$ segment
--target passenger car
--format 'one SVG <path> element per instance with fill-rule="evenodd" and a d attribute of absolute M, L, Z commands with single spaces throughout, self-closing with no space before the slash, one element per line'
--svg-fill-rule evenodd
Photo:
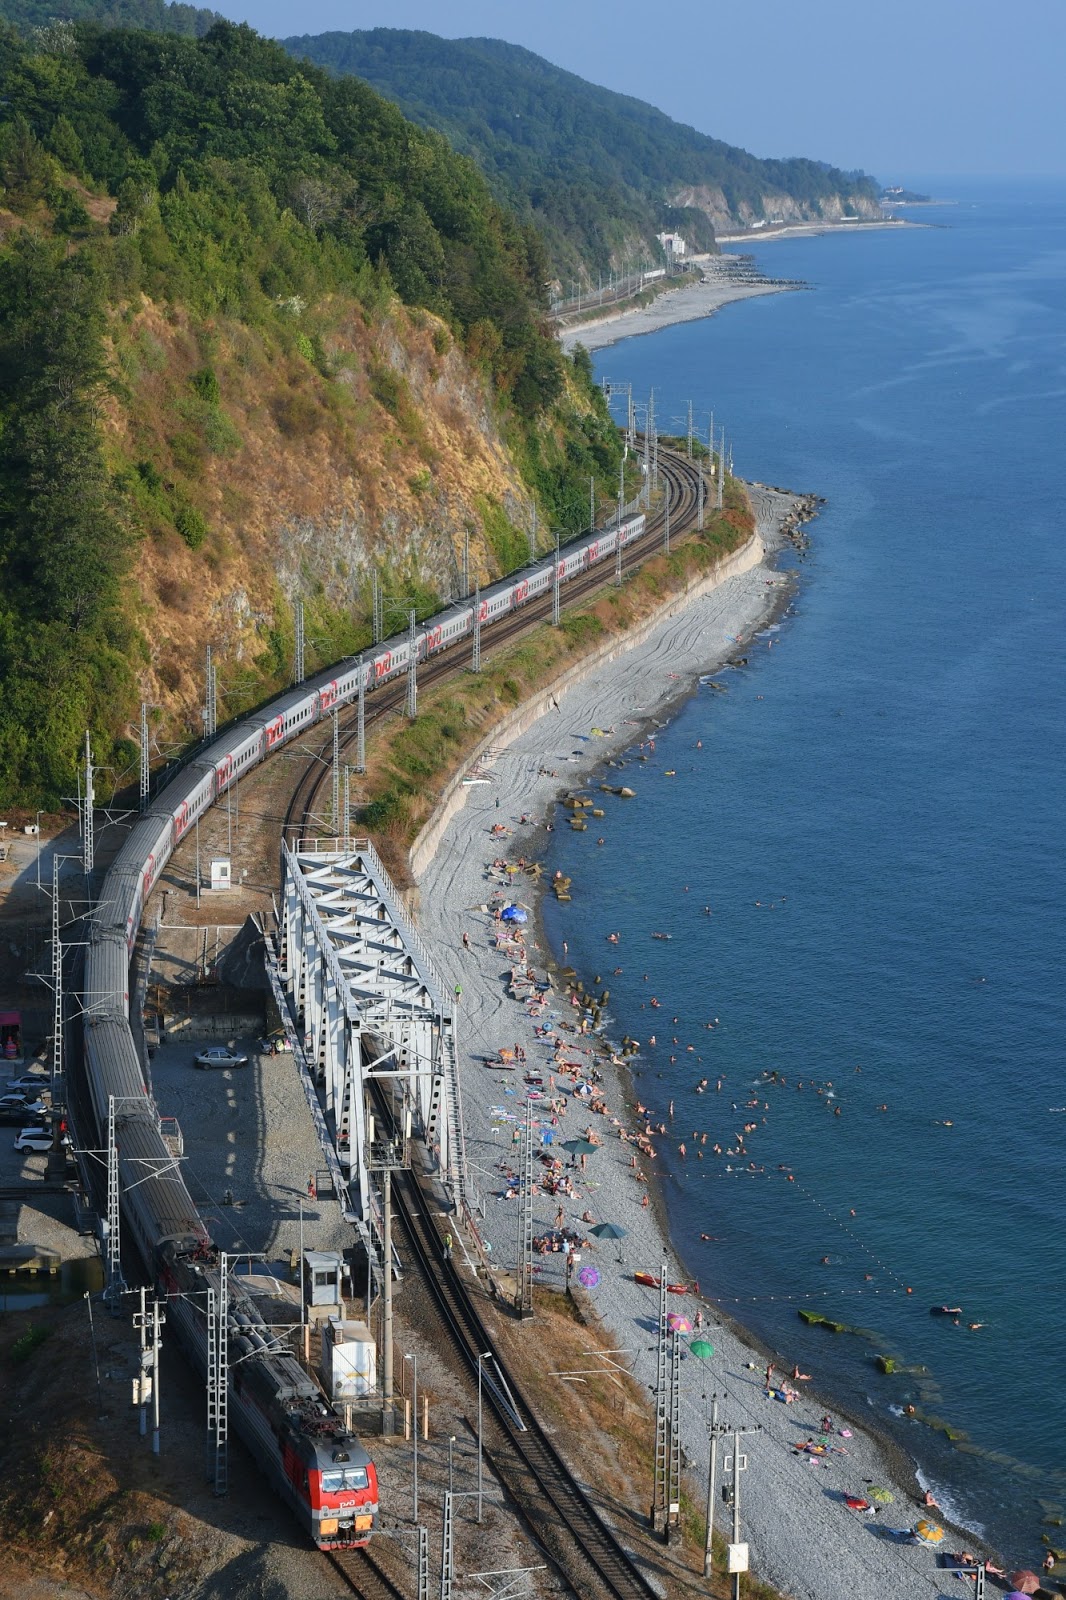
<path fill-rule="evenodd" d="M 4 1096 L 17 1093 L 24 1090 L 39 1093 L 49 1088 L 49 1078 L 46 1074 L 38 1073 L 27 1073 L 0 1084 L 0 1093 Z"/>
<path fill-rule="evenodd" d="M 38 1127 L 27 1127 L 22 1130 L 14 1142 L 14 1150 L 21 1151 L 47 1152 L 52 1149 L 55 1135 L 50 1129 Z"/>
<path fill-rule="evenodd" d="M 0 1122 L 15 1122 L 25 1125 L 29 1120 L 42 1116 L 46 1109 L 44 1102 L 38 1099 L 31 1100 L 21 1095 L 7 1095 L 0 1098 Z"/>
<path fill-rule="evenodd" d="M 249 1058 L 245 1055 L 235 1053 L 224 1047 L 217 1046 L 207 1048 L 195 1056 L 194 1065 L 201 1069 L 242 1067 L 248 1064 Z"/>

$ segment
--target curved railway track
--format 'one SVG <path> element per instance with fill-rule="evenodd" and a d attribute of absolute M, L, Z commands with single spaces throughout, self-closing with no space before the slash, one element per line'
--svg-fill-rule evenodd
<path fill-rule="evenodd" d="M 679 542 L 690 533 L 698 502 L 699 469 L 696 464 L 665 450 L 660 454 L 660 469 L 669 489 L 671 528 Z M 326 776 L 323 764 L 332 748 L 332 733 L 315 752 L 295 790 L 285 814 L 283 832 L 289 836 L 295 822 L 307 821 Z M 550 591 L 490 626 L 484 648 L 493 651 L 513 641 L 552 616 L 552 596 Z M 645 533 L 625 547 L 621 558 L 624 575 L 640 567 L 659 547 L 664 534 L 665 512 L 649 516 Z M 610 559 L 570 580 L 562 590 L 564 610 L 610 585 L 615 562 Z M 465 668 L 466 651 L 461 644 L 432 657 L 418 668 L 419 691 L 430 688 Z M 407 686 L 402 678 L 374 692 L 365 703 L 365 723 L 367 727 L 404 706 Z M 357 737 L 357 710 L 349 705 L 340 716 L 340 742 L 342 750 L 348 749 Z"/>
<path fill-rule="evenodd" d="M 601 1595 L 617 1600 L 650 1600 L 658 1594 L 612 1530 L 605 1524 L 522 1395 L 519 1384 L 496 1352 L 491 1363 L 484 1363 L 484 1389 L 501 1432 L 501 1443 L 493 1452 L 493 1466 L 535 1537 L 582 1600 Z M 496 1347 L 454 1263 L 441 1260 L 441 1246 L 426 1198 L 413 1175 L 403 1173 L 393 1185 L 393 1201 L 420 1274 L 432 1293 L 449 1339 L 472 1373 L 477 1371 L 478 1354 Z"/>
<path fill-rule="evenodd" d="M 599 1514 L 522 1395 L 520 1386 L 495 1351 L 495 1343 L 454 1263 L 441 1260 L 441 1243 L 417 1179 L 411 1174 L 398 1174 L 393 1186 L 394 1205 L 419 1273 L 431 1294 L 450 1344 L 473 1376 L 477 1371 L 479 1354 L 493 1349 L 492 1363 L 483 1367 L 484 1392 L 500 1433 L 491 1453 L 492 1466 L 535 1539 L 581 1600 L 653 1600 L 659 1593 Z M 367 1551 L 331 1553 L 327 1559 L 362 1600 L 403 1600 L 403 1594 Z M 691 463 L 670 454 L 661 463 L 671 494 L 671 516 L 681 538 L 696 509 L 699 473 Z M 286 834 L 296 825 L 303 833 L 326 775 L 322 762 L 332 738 L 307 765 L 284 815 Z M 507 618 L 492 630 L 491 648 L 503 645 L 551 615 L 551 595 Z M 646 534 L 623 553 L 623 571 L 633 570 L 652 554 L 663 531 L 663 513 L 650 520 Z M 420 685 L 428 687 L 463 668 L 459 652 L 453 649 L 425 664 L 419 673 Z M 403 706 L 406 687 L 399 683 L 376 693 L 364 712 L 367 724 Z M 599 568 L 567 584 L 568 606 L 605 586 L 610 573 Z M 341 725 L 342 746 L 353 741 L 355 720 L 350 714 Z"/>

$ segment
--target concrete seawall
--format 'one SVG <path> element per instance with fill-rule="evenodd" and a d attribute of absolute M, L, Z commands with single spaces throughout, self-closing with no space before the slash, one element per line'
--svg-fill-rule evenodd
<path fill-rule="evenodd" d="M 463 807 L 470 791 L 463 781 L 464 773 L 490 752 L 508 747 L 544 715 L 557 709 L 557 700 L 591 673 L 646 641 L 662 623 L 687 608 L 693 601 L 713 591 L 730 578 L 746 573 L 763 561 L 766 547 L 757 531 L 740 548 L 714 565 L 714 569 L 666 601 L 636 627 L 611 639 L 573 665 L 498 722 L 465 761 L 462 769 L 447 784 L 433 813 L 412 844 L 409 854 L 409 867 L 416 884 L 431 861 L 450 822 Z"/>

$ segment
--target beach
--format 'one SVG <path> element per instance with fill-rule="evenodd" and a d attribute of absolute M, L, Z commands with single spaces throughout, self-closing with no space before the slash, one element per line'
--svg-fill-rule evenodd
<path fill-rule="evenodd" d="M 539 1137 L 550 1139 L 536 1165 L 535 1236 L 548 1239 L 557 1229 L 578 1239 L 579 1264 L 598 1268 L 591 1300 L 641 1384 L 654 1385 L 658 1290 L 635 1283 L 635 1270 L 657 1274 L 666 1249 L 669 1281 L 690 1283 L 683 1261 L 664 1237 L 654 1175 L 668 1147 L 671 1159 L 696 1118 L 687 1101 L 663 1137 L 666 1109 L 627 1065 L 613 1064 L 603 1040 L 578 1031 L 579 1014 L 557 972 L 552 989 L 529 989 L 511 975 L 530 971 L 540 985 L 554 965 L 537 929 L 537 881 L 509 868 L 544 856 L 547 822 L 566 827 L 570 813 L 554 803 L 608 757 L 646 737 L 690 691 L 697 677 L 732 657 L 788 598 L 790 580 L 773 566 L 795 497 L 753 485 L 759 539 L 729 577 L 672 611 L 626 652 L 579 675 L 542 703 L 547 710 L 503 733 L 475 769 L 483 780 L 453 793 L 443 829 L 430 833 L 431 849 L 417 850 L 421 932 L 447 985 L 459 987 L 457 1023 L 468 1162 L 484 1204 L 483 1236 L 501 1270 L 513 1268 L 518 1227 L 519 1127 L 524 1118 L 527 1070 L 541 1074 L 544 1096 L 537 1104 Z M 753 1571 L 788 1595 L 823 1600 L 836 1595 L 930 1597 L 945 1590 L 936 1555 L 901 1538 L 921 1514 L 919 1489 L 907 1458 L 840 1416 L 823 1432 L 817 1377 L 793 1382 L 789 1351 L 774 1355 L 773 1395 L 783 1380 L 798 1393 L 788 1404 L 766 1393 L 767 1355 L 716 1309 L 711 1294 L 670 1295 L 671 1309 L 683 1313 L 714 1346 L 713 1358 L 686 1358 L 682 1402 L 683 1446 L 698 1503 L 705 1491 L 710 1393 L 717 1393 L 720 1423 L 761 1430 L 747 1438 L 741 1537 L 750 1541 Z M 539 1283 L 564 1287 L 567 1256 L 548 1250 L 537 1258 Z M 894 1497 L 875 1514 L 850 1511 L 843 1500 L 876 1485 Z M 593 1135 L 586 1161 L 571 1168 L 560 1144 Z M 597 1241 L 588 1230 L 607 1220 L 625 1229 L 624 1239 Z M 606 928 L 601 986 L 610 988 L 615 959 Z M 513 902 L 529 916 L 523 927 L 509 926 L 497 913 Z M 634 1140 L 647 1127 L 647 1143 L 665 1147 L 652 1159 Z M 545 1184 L 570 1181 L 572 1193 L 545 1193 Z M 643 1115 L 637 1111 L 638 1093 L 651 1100 Z M 554 1178 L 547 1164 L 562 1159 Z"/>
<path fill-rule="evenodd" d="M 713 256 L 699 259 L 704 279 L 660 294 L 648 306 L 625 310 L 615 310 L 560 331 L 560 344 L 569 353 L 579 343 L 590 351 L 606 347 L 620 340 L 656 332 L 670 325 L 706 318 L 731 302 L 794 290 L 803 286 L 756 277 L 746 279 L 735 276 L 736 258 Z"/>
<path fill-rule="evenodd" d="M 806 288 L 805 284 L 784 282 L 755 275 L 749 278 L 737 276 L 738 257 L 728 254 L 693 257 L 704 276 L 704 280 L 661 293 L 649 306 L 616 310 L 560 330 L 559 338 L 563 349 L 569 353 L 579 343 L 590 351 L 606 348 L 618 341 L 660 331 L 665 327 L 709 317 L 728 304 L 752 298 Z M 890 220 L 879 222 L 792 225 L 750 233 L 718 237 L 721 245 L 755 246 L 767 241 L 839 233 L 903 228 L 922 225 Z"/>

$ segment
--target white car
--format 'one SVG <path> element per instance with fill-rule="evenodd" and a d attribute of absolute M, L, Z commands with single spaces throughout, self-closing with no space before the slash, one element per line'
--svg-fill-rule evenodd
<path fill-rule="evenodd" d="M 202 1069 L 223 1068 L 233 1068 L 246 1066 L 249 1060 L 248 1056 L 234 1053 L 225 1047 L 210 1047 L 196 1055 L 194 1062 L 195 1067 Z"/>
<path fill-rule="evenodd" d="M 43 1152 L 49 1152 L 53 1147 L 55 1137 L 52 1131 L 44 1128 L 30 1127 L 22 1130 L 14 1142 L 14 1150 L 22 1152 L 28 1151 Z"/>

